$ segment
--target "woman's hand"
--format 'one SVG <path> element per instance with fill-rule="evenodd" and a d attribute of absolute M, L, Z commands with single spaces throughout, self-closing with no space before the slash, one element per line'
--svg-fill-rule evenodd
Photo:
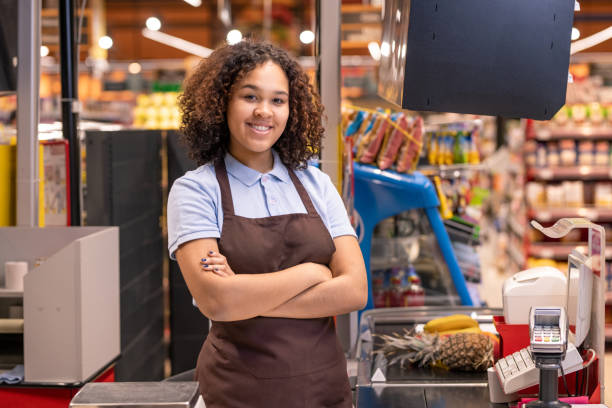
<path fill-rule="evenodd" d="M 225 256 L 220 253 L 212 251 L 209 251 L 206 258 L 202 258 L 200 263 L 203 270 L 207 272 L 211 272 L 222 277 L 227 277 L 232 276 L 235 274 L 230 267 Z"/>

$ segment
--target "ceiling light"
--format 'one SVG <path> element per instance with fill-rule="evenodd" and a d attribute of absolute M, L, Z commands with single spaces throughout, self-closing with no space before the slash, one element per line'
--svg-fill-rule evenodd
<path fill-rule="evenodd" d="M 571 40 L 574 41 L 580 38 L 580 31 L 576 27 L 572 27 L 571 36 Z"/>
<path fill-rule="evenodd" d="M 380 47 L 382 57 L 389 57 L 390 55 L 390 46 L 388 42 L 384 41 L 383 42 Z"/>
<path fill-rule="evenodd" d="M 102 36 L 98 41 L 98 46 L 99 44 L 100 48 L 105 49 L 107 50 L 111 48 L 113 44 L 113 40 L 108 36 Z"/>
<path fill-rule="evenodd" d="M 41 45 L 40 53 L 41 57 L 45 57 L 49 55 L 49 48 L 47 46 L 43 45 L 42 47 Z"/>
<path fill-rule="evenodd" d="M 147 38 L 160 43 L 203 58 L 207 58 L 213 51 L 213 50 L 168 34 L 162 32 L 149 30 L 145 28 L 142 32 L 143 36 Z"/>
<path fill-rule="evenodd" d="M 311 31 L 309 30 L 305 30 L 301 32 L 299 37 L 300 41 L 304 44 L 309 44 L 313 42 L 315 38 L 315 34 Z"/>
<path fill-rule="evenodd" d="M 229 31 L 227 35 L 226 40 L 228 44 L 233 45 L 239 43 L 242 39 L 242 34 L 239 30 L 235 29 L 234 29 L 230 31 Z"/>
<path fill-rule="evenodd" d="M 148 17 L 146 21 L 146 27 L 150 30 L 156 31 L 160 30 L 161 26 L 161 22 L 158 18 L 154 17 Z"/>
<path fill-rule="evenodd" d="M 141 72 L 142 68 L 140 64 L 136 62 L 135 62 L 128 64 L 128 72 L 131 74 L 137 74 Z"/>
<path fill-rule="evenodd" d="M 381 57 L 381 52 L 379 44 L 375 41 L 373 41 L 368 44 L 368 49 L 370 53 L 370 54 L 374 60 L 379 61 Z"/>
<path fill-rule="evenodd" d="M 201 0 L 184 0 L 185 2 L 194 7 L 198 7 L 201 6 L 202 3 Z"/>

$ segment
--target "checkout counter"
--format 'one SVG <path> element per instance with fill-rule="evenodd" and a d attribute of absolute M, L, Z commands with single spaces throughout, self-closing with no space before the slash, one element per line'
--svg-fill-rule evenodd
<path fill-rule="evenodd" d="M 530 308 L 555 307 L 568 311 L 568 338 L 572 343 L 563 357 L 563 366 L 567 368 L 565 359 L 578 357 L 578 363 L 565 370 L 566 383 L 559 378 L 558 389 L 566 394 L 581 396 L 582 406 L 601 406 L 603 400 L 604 366 L 602 359 L 605 351 L 604 322 L 604 279 L 601 274 L 605 269 L 602 245 L 606 241 L 603 228 L 584 219 L 561 219 L 552 227 L 544 228 L 538 224 L 533 225 L 551 238 L 561 238 L 575 228 L 589 228 L 589 245 L 587 255 L 573 253 L 570 257 L 567 277 L 558 270 L 536 269 L 521 272 L 510 278 L 504 285 L 504 310 L 458 306 L 438 306 L 376 309 L 365 311 L 360 321 L 359 336 L 351 358 L 357 363 L 356 391 L 356 406 L 360 408 L 405 407 L 507 407 L 509 403 L 523 397 L 542 397 L 542 391 L 538 389 L 538 376 L 537 354 L 533 346 Z M 499 359 L 512 357 L 519 350 L 529 348 L 537 368 L 526 369 L 519 385 L 508 395 L 502 388 L 512 388 L 506 383 L 498 365 L 485 372 L 454 372 L 438 368 L 394 365 L 389 365 L 383 355 L 375 352 L 381 347 L 378 335 L 397 333 L 422 325 L 432 319 L 453 314 L 466 314 L 476 320 L 482 330 L 500 334 Z M 557 381 L 554 379 L 554 395 L 557 395 Z"/>
<path fill-rule="evenodd" d="M 21 322 L 20 329 L 0 334 L 0 368 L 5 370 L 22 366 L 23 379 L 13 384 L 0 383 L 0 406 L 33 407 L 67 406 L 70 400 L 82 385 L 91 381 L 114 381 L 113 366 L 120 354 L 119 299 L 119 229 L 115 227 L 53 227 L 43 228 L 9 227 L 0 229 L 0 265 L 16 261 L 27 263 L 27 272 L 23 279 L 23 290 L 0 289 L 0 322 Z M 19 309 L 23 310 L 23 316 L 8 315 Z"/>

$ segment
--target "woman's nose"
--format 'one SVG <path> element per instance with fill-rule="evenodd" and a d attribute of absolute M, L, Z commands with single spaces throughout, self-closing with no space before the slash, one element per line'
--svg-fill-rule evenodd
<path fill-rule="evenodd" d="M 260 117 L 267 117 L 272 115 L 272 112 L 270 108 L 268 103 L 264 102 L 262 102 L 255 107 L 254 111 L 254 115 Z"/>

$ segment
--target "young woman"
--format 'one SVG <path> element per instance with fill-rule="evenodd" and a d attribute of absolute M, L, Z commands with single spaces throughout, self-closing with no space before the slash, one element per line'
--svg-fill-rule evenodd
<path fill-rule="evenodd" d="M 363 258 L 340 196 L 326 174 L 306 162 L 318 153 L 322 134 L 322 108 L 319 99 L 299 65 L 282 50 L 266 43 L 243 41 L 235 45 L 222 47 L 201 63 L 186 82 L 180 105 L 183 115 L 181 129 L 191 156 L 201 166 L 178 179 L 172 186 L 168 202 L 169 252 L 177 260 L 190 291 L 202 313 L 212 320 L 212 327 L 198 358 L 196 376 L 207 407 L 283 407 L 351 407 L 351 395 L 343 352 L 338 342 L 332 316 L 363 308 L 367 297 L 367 286 Z"/>

